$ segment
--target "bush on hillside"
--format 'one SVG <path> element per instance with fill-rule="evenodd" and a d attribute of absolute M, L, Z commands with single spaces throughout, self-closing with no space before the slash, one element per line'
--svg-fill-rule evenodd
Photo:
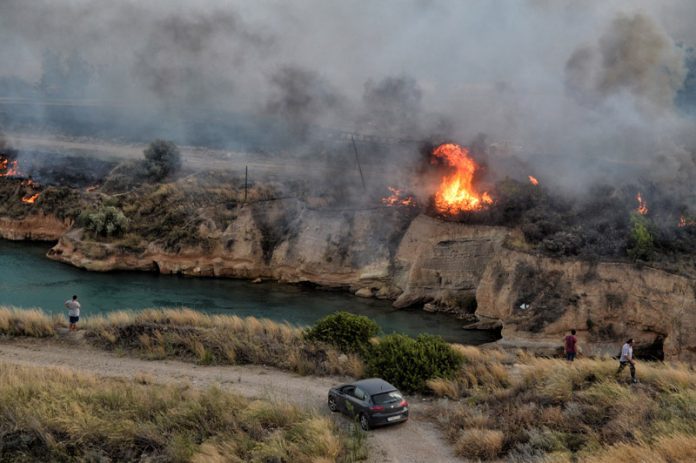
<path fill-rule="evenodd" d="M 344 311 L 340 311 L 325 317 L 320 320 L 306 332 L 305 336 L 308 340 L 324 342 L 332 345 L 347 353 L 365 353 L 369 345 L 370 339 L 379 333 L 379 327 L 377 323 L 365 316 L 356 315 Z"/>
<path fill-rule="evenodd" d="M 105 206 L 93 211 L 86 211 L 81 214 L 78 219 L 79 224 L 94 235 L 104 237 L 112 237 L 121 236 L 127 229 L 129 223 L 128 219 L 121 210 L 113 206 Z"/>
<path fill-rule="evenodd" d="M 384 337 L 378 343 L 371 347 L 367 360 L 367 367 L 369 375 L 383 378 L 397 387 L 408 392 L 428 392 L 426 381 L 435 377 L 451 378 L 461 366 L 463 359 L 461 355 L 451 348 L 451 346 L 440 337 L 431 335 L 419 335 L 416 339 L 400 334 L 392 334 Z"/>
<path fill-rule="evenodd" d="M 145 167 L 148 174 L 154 181 L 159 181 L 179 170 L 181 166 L 181 155 L 177 146 L 172 142 L 158 139 L 154 141 L 148 146 L 144 152 L 145 162 Z"/>

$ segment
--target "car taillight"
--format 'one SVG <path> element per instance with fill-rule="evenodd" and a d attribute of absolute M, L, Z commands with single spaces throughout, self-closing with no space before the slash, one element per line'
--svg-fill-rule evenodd
<path fill-rule="evenodd" d="M 384 407 L 379 405 L 374 405 L 376 406 L 371 406 L 370 409 L 372 411 L 383 411 L 384 409 Z"/>
<path fill-rule="evenodd" d="M 406 400 L 402 400 L 399 405 L 401 407 L 406 407 L 408 406 L 408 402 Z"/>

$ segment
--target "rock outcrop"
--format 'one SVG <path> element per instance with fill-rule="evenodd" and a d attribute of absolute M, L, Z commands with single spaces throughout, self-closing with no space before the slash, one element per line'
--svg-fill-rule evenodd
<path fill-rule="evenodd" d="M 625 263 L 595 263 L 573 260 L 561 260 L 504 249 L 489 262 L 476 293 L 478 305 L 477 314 L 481 316 L 501 320 L 503 324 L 502 336 L 507 339 L 537 340 L 542 343 L 551 341 L 559 345 L 564 335 L 572 328 L 578 329 L 580 340 L 586 353 L 608 353 L 615 356 L 624 340 L 633 337 L 639 348 L 658 356 L 662 350 L 666 358 L 696 359 L 696 303 L 694 282 L 688 278 L 645 266 L 641 267 Z"/>
<path fill-rule="evenodd" d="M 0 217 L 0 238 L 10 240 L 56 241 L 72 226 L 71 222 L 58 219 L 57 217 L 40 214 L 36 214 L 20 219 L 13 219 Z"/>

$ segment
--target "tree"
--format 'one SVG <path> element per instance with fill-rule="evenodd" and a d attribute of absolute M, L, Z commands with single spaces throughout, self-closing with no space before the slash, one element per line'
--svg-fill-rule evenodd
<path fill-rule="evenodd" d="M 172 142 L 159 139 L 154 141 L 148 146 L 144 152 L 145 162 L 145 167 L 149 177 L 155 181 L 159 181 L 176 172 L 181 168 L 181 155 L 177 146 Z"/>
<path fill-rule="evenodd" d="M 628 242 L 627 253 L 630 258 L 634 260 L 649 260 L 653 254 L 654 248 L 654 242 L 653 237 L 648 228 L 648 222 L 645 217 L 635 212 L 631 214 L 631 220 L 632 226 Z"/>

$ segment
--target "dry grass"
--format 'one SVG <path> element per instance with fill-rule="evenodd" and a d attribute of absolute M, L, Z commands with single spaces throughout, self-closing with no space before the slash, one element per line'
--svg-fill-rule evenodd
<path fill-rule="evenodd" d="M 306 340 L 301 329 L 285 323 L 251 317 L 241 318 L 236 316 L 210 315 L 189 309 L 177 309 L 149 309 L 137 312 L 120 311 L 86 318 L 80 322 L 80 329 L 85 332 L 85 338 L 102 348 L 132 352 L 150 359 L 178 358 L 204 364 L 258 364 L 269 365 L 299 373 L 323 375 L 333 374 L 362 377 L 365 365 L 357 354 L 343 354 L 332 347 Z M 57 327 L 66 327 L 63 317 L 51 316 L 39 310 L 29 310 L 0 307 L 0 334 L 37 337 L 55 336 Z"/>
<path fill-rule="evenodd" d="M 511 462 L 582 462 L 635 461 L 678 462 L 695 461 L 696 433 L 696 374 L 688 365 L 638 362 L 637 367 L 639 385 L 631 385 L 627 371 L 620 377 L 616 377 L 617 361 L 609 359 L 581 359 L 569 364 L 563 360 L 535 358 L 525 354 L 518 356 L 515 365 L 505 365 L 507 359 L 497 354 L 487 357 L 487 351 L 471 348 L 459 349 L 468 360 L 463 369 L 474 368 L 485 379 L 465 388 L 461 377 L 454 381 L 436 380 L 428 383 L 436 395 L 448 397 L 466 397 L 459 405 L 442 402 L 437 418 L 448 439 L 462 456 L 473 459 L 503 458 Z M 492 366 L 505 368 L 507 385 L 488 371 Z M 497 454 L 487 450 L 496 448 L 497 438 L 492 437 L 491 431 L 499 432 L 503 442 Z"/>
<path fill-rule="evenodd" d="M 64 320 L 59 317 L 52 317 L 37 309 L 20 309 L 9 307 L 0 307 L 0 334 L 15 336 L 46 337 L 55 336 L 55 326 L 66 326 Z"/>
<path fill-rule="evenodd" d="M 477 458 L 483 460 L 491 460 L 497 458 L 501 451 L 503 446 L 504 436 L 502 432 L 495 430 L 474 428 L 464 430 L 455 442 L 455 449 L 458 455 L 468 458 Z"/>
<path fill-rule="evenodd" d="M 328 419 L 302 410 L 283 402 L 251 401 L 217 389 L 196 390 L 184 386 L 154 385 L 140 381 L 113 380 L 56 369 L 42 369 L 0 364 L 0 443 L 4 461 L 263 461 L 326 462 L 345 461 L 349 438 Z"/>
<path fill-rule="evenodd" d="M 435 396 L 456 399 L 469 395 L 472 389 L 496 389 L 510 385 L 510 379 L 508 370 L 503 363 L 510 355 L 498 349 L 481 349 L 477 347 L 453 344 L 452 348 L 464 359 L 461 369 L 453 379 L 436 378 L 425 382 Z"/>

